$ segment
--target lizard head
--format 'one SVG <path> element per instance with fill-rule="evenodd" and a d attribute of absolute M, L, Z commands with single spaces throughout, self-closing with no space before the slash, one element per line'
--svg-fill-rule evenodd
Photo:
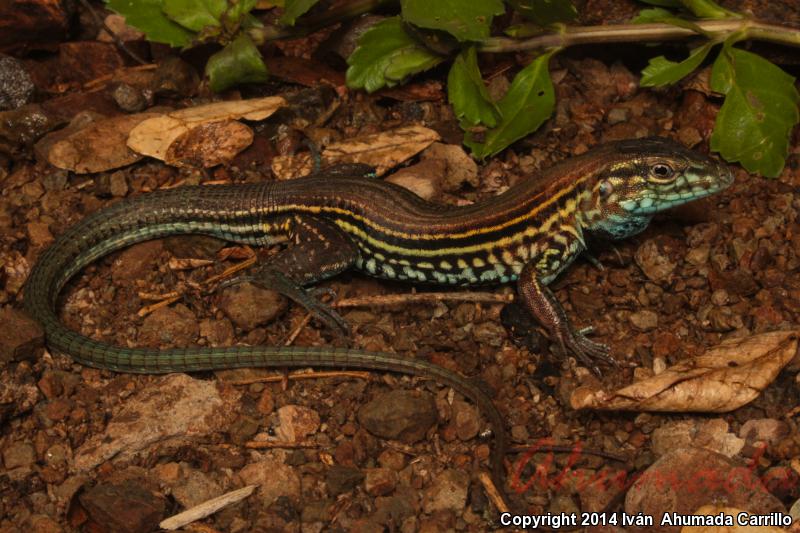
<path fill-rule="evenodd" d="M 597 171 L 581 209 L 583 227 L 588 231 L 608 238 L 619 239 L 634 235 L 645 228 L 655 213 L 711 195 L 728 187 L 733 181 L 733 175 L 727 166 L 711 158 L 687 149 L 671 139 L 655 138 L 621 141 L 607 145 L 607 151 L 601 158 L 604 162 Z"/>

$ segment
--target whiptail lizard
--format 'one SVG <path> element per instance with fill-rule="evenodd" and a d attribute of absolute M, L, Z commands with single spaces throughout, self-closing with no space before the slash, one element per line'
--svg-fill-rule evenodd
<path fill-rule="evenodd" d="M 447 384 L 476 403 L 491 423 L 496 440 L 491 460 L 494 478 L 500 481 L 505 442 L 502 417 L 485 392 L 456 373 L 427 362 L 394 354 L 325 347 L 246 346 L 160 350 L 121 347 L 94 340 L 66 328 L 57 318 L 56 307 L 62 287 L 85 266 L 114 251 L 141 241 L 177 234 L 201 233 L 240 243 L 265 246 L 289 239 L 294 242 L 248 279 L 285 286 L 307 285 L 352 268 L 382 278 L 459 286 L 516 282 L 521 303 L 533 314 L 565 352 L 571 352 L 585 363 L 608 358 L 608 348 L 592 341 L 571 326 L 561 306 L 546 286 L 585 249 L 584 233 L 619 239 L 641 232 L 656 212 L 712 194 L 732 184 L 732 174 L 724 165 L 663 138 L 652 138 L 610 143 L 551 167 L 538 179 L 525 181 L 490 199 L 462 207 L 436 205 L 423 200 L 406 189 L 375 179 L 344 177 L 309 177 L 283 182 L 185 187 L 155 192 L 119 202 L 88 217 L 63 233 L 41 256 L 30 274 L 25 290 L 25 307 L 44 327 L 47 345 L 85 365 L 123 372 L 156 373 L 247 367 L 356 367 L 427 376 Z M 337 316 L 328 312 L 328 322 Z"/>

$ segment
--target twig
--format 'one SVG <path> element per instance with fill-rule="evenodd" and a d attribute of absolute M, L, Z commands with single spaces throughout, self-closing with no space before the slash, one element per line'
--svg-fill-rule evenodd
<path fill-rule="evenodd" d="M 99 16 L 92 7 L 87 0 L 80 0 L 80 2 L 89 13 L 97 25 L 101 26 L 108 34 L 119 48 L 135 61 L 142 65 L 150 63 L 144 60 L 131 50 L 126 47 L 126 46 L 114 31 L 111 30 Z"/>
<path fill-rule="evenodd" d="M 184 530 L 195 533 L 221 533 L 218 529 L 214 528 L 209 525 L 199 522 L 195 522 L 185 526 Z"/>
<path fill-rule="evenodd" d="M 226 384 L 235 385 L 249 385 L 255 383 L 272 383 L 284 381 L 285 379 L 294 380 L 315 379 L 339 377 L 349 377 L 368 380 L 371 376 L 370 372 L 362 371 L 317 371 L 315 372 L 297 372 L 291 373 L 287 376 L 281 375 L 268 376 L 238 380 L 225 381 Z"/>
<path fill-rule="evenodd" d="M 217 275 L 212 276 L 205 280 L 204 284 L 210 284 L 230 276 L 235 273 L 245 269 L 255 264 L 257 258 L 254 254 L 254 256 L 232 266 L 227 269 L 221 273 Z"/>
<path fill-rule="evenodd" d="M 736 32 L 742 32 L 743 38 L 777 43 L 792 46 L 800 46 L 800 31 L 790 27 L 764 23 L 744 18 L 691 21 L 695 29 L 662 23 L 640 24 L 619 24 L 591 26 L 569 26 L 552 33 L 540 34 L 525 40 L 502 37 L 490 37 L 478 45 L 481 52 L 499 53 L 572 46 L 582 44 L 593 44 L 619 42 L 647 42 L 684 39 L 702 35 L 709 37 L 725 37 Z M 344 21 L 364 13 L 372 11 L 383 4 L 388 4 L 392 0 L 354 0 L 343 4 L 340 8 L 331 9 L 315 17 L 308 17 L 301 20 L 301 24 L 292 28 L 269 26 L 249 30 L 250 36 L 259 44 L 269 41 L 302 37 L 325 26 Z"/>
<path fill-rule="evenodd" d="M 352 307 L 405 305 L 415 303 L 437 303 L 443 301 L 462 301 L 478 303 L 507 303 L 512 302 L 514 298 L 512 294 L 499 294 L 484 292 L 464 292 L 442 293 L 412 293 L 350 298 L 340 300 L 331 304 L 332 307 Z"/>
<path fill-rule="evenodd" d="M 497 510 L 501 513 L 509 512 L 509 509 L 504 499 L 498 490 L 488 473 L 481 471 L 478 475 L 479 480 L 483 486 L 487 495 L 494 505 Z"/>
<path fill-rule="evenodd" d="M 137 315 L 141 317 L 146 316 L 160 308 L 165 307 L 178 300 L 182 297 L 181 294 L 174 293 L 170 293 L 170 296 L 160 301 L 142 308 L 138 311 Z"/>
<path fill-rule="evenodd" d="M 620 455 L 593 449 L 580 448 L 580 455 L 591 455 L 609 459 L 614 461 L 626 463 L 629 459 Z M 576 446 L 542 445 L 535 445 L 536 453 L 572 453 L 576 451 Z M 506 449 L 507 453 L 524 453 L 530 451 L 532 445 L 514 445 Z"/>
<path fill-rule="evenodd" d="M 296 328 L 293 330 L 284 343 L 284 346 L 290 346 L 295 341 L 297 337 L 300 333 L 309 323 L 312 317 L 312 313 L 306 313 L 306 314 Z"/>
<path fill-rule="evenodd" d="M 185 511 L 164 520 L 159 525 L 162 529 L 173 530 L 184 526 L 190 523 L 206 517 L 229 505 L 242 500 L 252 494 L 258 485 L 251 485 L 232 491 L 215 498 L 206 501 Z"/>
<path fill-rule="evenodd" d="M 523 51 L 547 48 L 572 46 L 582 44 L 619 43 L 624 42 L 648 42 L 683 39 L 704 34 L 711 37 L 722 37 L 741 31 L 744 38 L 766 41 L 792 46 L 800 46 L 800 32 L 791 28 L 742 19 L 695 21 L 698 31 L 663 23 L 606 25 L 598 26 L 578 26 L 568 27 L 562 32 L 539 35 L 523 40 L 501 37 L 488 38 L 478 45 L 481 52 L 501 52 Z"/>
<path fill-rule="evenodd" d="M 176 291 L 172 291 L 167 293 L 161 294 L 145 292 L 146 291 L 140 291 L 138 294 L 139 298 L 143 300 L 149 300 L 153 301 L 158 300 L 162 300 L 178 296 L 181 294 Z"/>

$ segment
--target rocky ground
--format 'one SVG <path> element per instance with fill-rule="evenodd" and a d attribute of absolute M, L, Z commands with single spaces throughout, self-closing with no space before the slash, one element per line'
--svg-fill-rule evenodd
<path fill-rule="evenodd" d="M 255 494 L 190 527 L 194 531 L 483 531 L 497 524 L 497 513 L 475 475 L 486 466 L 492 440 L 480 437 L 485 422 L 474 406 L 433 381 L 379 373 L 337 374 L 301 380 L 257 369 L 160 376 L 120 374 L 83 367 L 42 347 L 42 332 L 21 310 L 26 276 L 44 248 L 69 225 L 115 201 L 179 183 L 268 180 L 270 158 L 304 149 L 299 132 L 270 138 L 279 125 L 266 125 L 255 145 L 227 166 L 208 172 L 180 170 L 150 160 L 105 173 L 78 175 L 49 166 L 30 152 L 7 157 L 0 171 L 0 458 L 0 531 L 150 531 L 166 517 L 231 490 L 254 484 Z M 538 332 L 522 340 L 504 328 L 500 304 L 448 302 L 342 310 L 353 329 L 352 340 L 338 339 L 275 293 L 247 284 L 211 293 L 206 281 L 248 256 L 243 248 L 205 237 L 178 237 L 139 244 L 91 265 L 68 287 L 61 307 L 63 320 L 74 330 L 118 345 L 155 347 L 281 344 L 298 329 L 293 345 L 347 344 L 424 359 L 481 379 L 504 416 L 515 452 L 506 457 L 514 505 L 531 513 L 598 511 L 628 488 L 620 482 L 646 469 L 653 476 L 691 477 L 701 469 L 721 479 L 745 479 L 733 492 L 710 486 L 677 492 L 640 483 L 628 492 L 621 508 L 629 512 L 688 511 L 720 500 L 758 512 L 787 511 L 800 497 L 800 435 L 797 422 L 800 387 L 797 358 L 749 405 L 725 414 L 667 414 L 576 411 L 568 407 L 571 391 L 598 378 L 560 356 Z M 601 384 L 611 389 L 697 355 L 726 339 L 797 327 L 800 322 L 800 164 L 796 139 L 785 169 L 778 179 L 759 178 L 734 165 L 736 184 L 719 195 L 662 215 L 642 234 L 614 245 L 595 243 L 591 250 L 605 268 L 580 259 L 552 285 L 577 324 L 594 326 L 593 339 L 609 344 L 622 367 L 605 369 Z M 556 56 L 551 65 L 558 98 L 556 115 L 539 131 L 476 169 L 473 182 L 443 183 L 447 160 L 422 158 L 408 163 L 438 201 L 461 204 L 490 196 L 541 169 L 604 141 L 653 135 L 669 136 L 704 153 L 720 100 L 702 92 L 702 76 L 681 87 L 660 91 L 638 89 L 638 71 L 644 58 L 578 49 Z M 438 131 L 446 145 L 460 146 L 460 132 L 440 86 L 433 99 L 416 101 L 348 93 L 319 135 L 342 139 L 414 122 Z M 348 273 L 324 284 L 341 298 L 410 292 L 411 287 Z M 605 453 L 529 457 L 523 450 L 543 440 Z M 159 296 L 176 290 L 183 296 L 173 303 L 142 314 Z M 276 82 L 246 96 L 298 91 L 292 84 Z M 502 91 L 509 81 L 502 58 L 489 90 Z"/>

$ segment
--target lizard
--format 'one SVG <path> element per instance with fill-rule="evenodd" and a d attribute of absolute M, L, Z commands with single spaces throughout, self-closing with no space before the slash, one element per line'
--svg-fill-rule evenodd
<path fill-rule="evenodd" d="M 611 361 L 608 347 L 592 341 L 572 326 L 562 306 L 547 286 L 586 249 L 585 234 L 618 240 L 642 232 L 656 213 L 715 193 L 732 184 L 733 175 L 727 166 L 664 137 L 607 143 L 548 168 L 536 179 L 524 180 L 493 197 L 465 206 L 448 206 L 427 202 L 406 189 L 375 178 L 315 175 L 287 181 L 179 187 L 131 197 L 96 212 L 64 231 L 39 257 L 25 285 L 24 304 L 28 313 L 42 324 L 47 346 L 85 365 L 122 372 L 159 373 L 247 367 L 355 367 L 425 376 L 447 384 L 477 404 L 491 426 L 495 441 L 490 460 L 494 480 L 501 488 L 505 435 L 502 416 L 484 390 L 458 373 L 428 362 L 391 353 L 371 352 L 348 348 L 248 346 L 184 348 L 164 350 L 122 347 L 89 338 L 66 327 L 57 317 L 57 304 L 64 285 L 86 266 L 104 256 L 138 242 L 178 234 L 204 234 L 239 243 L 265 247 L 290 240 L 290 245 L 243 278 L 278 289 L 316 312 L 326 324 L 342 326 L 339 316 L 313 299 L 304 287 L 351 269 L 391 280 L 461 286 L 516 282 L 518 298 L 563 350 L 591 366 L 596 361 Z"/>

